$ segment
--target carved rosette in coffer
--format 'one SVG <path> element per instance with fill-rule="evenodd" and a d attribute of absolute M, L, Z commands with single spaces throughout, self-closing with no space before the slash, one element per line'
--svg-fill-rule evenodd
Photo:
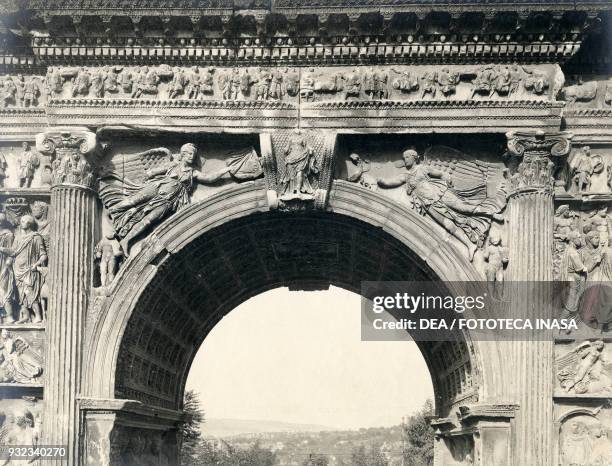
<path fill-rule="evenodd" d="M 268 201 L 270 209 L 275 210 L 295 211 L 308 210 L 321 210 L 325 208 L 332 180 L 335 149 L 337 135 L 296 129 L 270 134 L 262 134 L 260 139 L 264 174 L 268 192 Z"/>

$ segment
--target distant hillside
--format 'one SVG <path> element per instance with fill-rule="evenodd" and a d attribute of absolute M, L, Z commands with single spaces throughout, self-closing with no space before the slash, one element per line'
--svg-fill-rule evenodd
<path fill-rule="evenodd" d="M 335 430 L 336 429 L 327 426 L 303 424 L 296 424 L 278 421 L 252 420 L 230 419 L 207 419 L 202 425 L 202 433 L 204 437 L 208 437 L 223 438 L 249 434 L 272 433 L 295 432 L 315 432 Z"/>

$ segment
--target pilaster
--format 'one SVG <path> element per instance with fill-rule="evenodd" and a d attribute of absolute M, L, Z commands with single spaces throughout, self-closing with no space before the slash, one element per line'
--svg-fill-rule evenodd
<path fill-rule="evenodd" d="M 532 287 L 523 286 L 521 295 L 513 297 L 512 316 L 516 318 L 551 318 L 552 314 L 550 290 L 545 284 L 552 282 L 553 223 L 554 209 L 553 205 L 554 175 L 561 159 L 569 152 L 571 135 L 566 133 L 522 132 L 507 133 L 509 153 L 512 159 L 510 164 L 514 172 L 510 177 L 511 190 L 508 202 L 509 258 L 508 278 L 514 282 L 532 282 Z M 520 405 L 514 428 L 513 449 L 516 453 L 514 465 L 532 465 L 551 466 L 553 462 L 554 425 L 553 410 L 553 340 L 551 335 L 534 330 L 531 335 L 522 334 L 520 338 L 511 342 L 509 346 L 513 384 L 508 387 L 510 394 Z"/>
<path fill-rule="evenodd" d="M 88 157 L 96 145 L 96 135 L 86 130 L 71 130 L 53 129 L 37 136 L 37 149 L 53 157 L 52 168 L 51 207 L 53 214 L 49 265 L 50 289 L 47 334 L 47 367 L 48 375 L 45 382 L 45 392 L 46 413 L 44 417 L 43 432 L 46 445 L 66 445 L 68 454 L 62 464 L 77 464 L 79 421 L 77 399 L 80 389 L 84 347 L 82 347 L 85 327 L 85 319 L 92 276 L 96 213 L 95 181 L 92 166 Z"/>

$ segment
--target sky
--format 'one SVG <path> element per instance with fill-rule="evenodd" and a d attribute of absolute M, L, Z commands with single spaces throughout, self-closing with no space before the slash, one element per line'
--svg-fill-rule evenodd
<path fill-rule="evenodd" d="M 198 391 L 207 418 L 279 421 L 302 424 L 312 424 L 341 429 L 398 425 L 402 417 L 419 410 L 427 398 L 433 398 L 431 379 L 421 353 L 412 341 L 360 341 L 360 295 L 332 286 L 328 291 L 290 291 L 285 288 L 274 289 L 252 298 L 229 313 L 209 334 L 200 348 L 192 366 L 186 388 Z"/>

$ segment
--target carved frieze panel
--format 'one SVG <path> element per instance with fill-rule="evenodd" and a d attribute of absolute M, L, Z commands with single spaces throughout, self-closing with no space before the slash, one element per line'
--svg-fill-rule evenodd
<path fill-rule="evenodd" d="M 558 175 L 559 182 L 556 190 L 558 197 L 565 198 L 564 191 L 573 197 L 599 198 L 603 199 L 612 193 L 612 149 L 608 146 L 591 146 L 583 144 L 575 144 L 562 171 Z"/>
<path fill-rule="evenodd" d="M 44 334 L 40 329 L 24 328 L 2 325 L 0 332 L 0 386 L 11 387 L 34 386 L 42 386 L 44 374 L 44 359 L 45 343 Z"/>
<path fill-rule="evenodd" d="M 603 465 L 612 463 L 612 420 L 609 407 L 605 404 L 580 407 L 563 407 L 566 413 L 559 425 L 559 446 L 558 453 L 559 457 L 558 464 L 563 466 L 586 465 Z"/>
<path fill-rule="evenodd" d="M 6 143 L 0 145 L 0 189 L 23 188 L 40 188 L 47 189 L 51 186 L 52 172 L 52 161 L 50 157 L 37 151 L 33 141 L 26 140 L 22 142 Z"/>
<path fill-rule="evenodd" d="M 560 93 L 560 99 L 567 102 L 568 108 L 572 109 L 601 108 L 610 108 L 612 105 L 612 77 L 603 75 L 586 75 L 584 76 L 568 76 L 565 85 Z"/>
<path fill-rule="evenodd" d="M 13 75 L 0 75 L 0 114 L 12 109 L 27 108 L 42 108 L 47 104 L 48 88 L 44 76 L 16 74 Z"/>
<path fill-rule="evenodd" d="M 565 80 L 559 67 L 548 65 L 472 65 L 424 66 L 292 67 L 182 67 L 164 65 L 148 66 L 50 67 L 46 78 L 51 102 L 55 105 L 69 105 L 73 101 L 85 101 L 93 105 L 102 105 L 101 100 L 121 106 L 133 101 L 177 103 L 182 106 L 192 106 L 204 101 L 259 101 L 263 107 L 279 107 L 281 101 L 286 103 L 332 101 L 342 102 L 382 100 L 455 100 L 459 101 L 474 100 L 533 101 L 554 100 Z"/>
<path fill-rule="evenodd" d="M 612 345 L 599 339 L 568 342 L 555 344 L 555 395 L 563 397 L 575 396 L 604 397 L 610 397 L 612 393 Z"/>
<path fill-rule="evenodd" d="M 0 400 L 0 432 L 2 432 L 2 439 L 3 445 L 8 445 L 25 447 L 41 445 L 42 441 L 42 423 L 43 401 L 33 396 L 26 396 L 22 398 L 13 399 L 7 398 Z"/>
<path fill-rule="evenodd" d="M 5 196 L 0 197 L 0 265 L 2 269 L 2 278 L 0 282 L 0 323 L 5 324 L 41 324 L 46 318 L 48 294 L 47 280 L 48 268 L 47 268 L 50 240 L 49 204 L 46 196 Z"/>

